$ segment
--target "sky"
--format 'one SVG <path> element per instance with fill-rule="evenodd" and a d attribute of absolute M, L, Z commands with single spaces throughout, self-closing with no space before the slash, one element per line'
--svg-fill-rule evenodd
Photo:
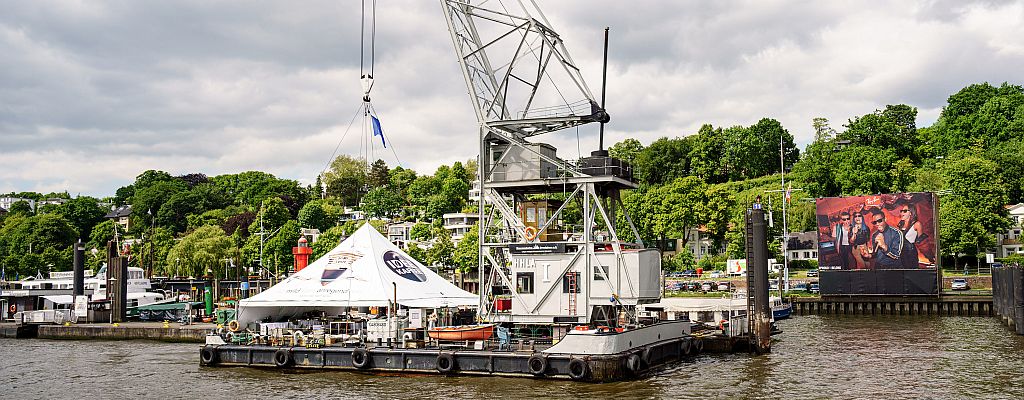
<path fill-rule="evenodd" d="M 382 149 L 363 127 L 360 48 L 360 0 L 250 1 L 0 1 L 0 193 L 68 191 L 71 195 L 110 196 L 144 170 L 213 175 L 258 170 L 310 185 L 335 154 L 366 155 L 430 175 L 438 166 L 476 157 L 477 122 L 439 2 L 427 0 L 387 0 L 377 5 L 372 102 L 390 148 Z M 705 123 L 723 127 L 752 124 L 765 117 L 778 119 L 802 148 L 813 139 L 812 118 L 825 117 L 838 131 L 851 118 L 900 102 L 918 107 L 918 127 L 934 124 L 948 96 L 968 84 L 984 82 L 1021 84 L 1024 64 L 1024 1 L 687 1 L 535 0 L 563 41 L 595 96 L 600 94 L 603 27 L 610 27 L 606 144 L 634 137 L 646 145 L 659 138 L 692 135 Z M 597 148 L 596 124 L 544 135 L 537 140 L 555 145 L 561 158 L 572 159 Z"/>

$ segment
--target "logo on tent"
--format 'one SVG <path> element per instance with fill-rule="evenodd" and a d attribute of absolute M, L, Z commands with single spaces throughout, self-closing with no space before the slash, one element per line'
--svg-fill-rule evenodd
<path fill-rule="evenodd" d="M 343 275 L 348 268 L 332 269 L 328 269 L 324 268 L 321 278 L 321 285 L 325 286 L 336 279 Z"/>
<path fill-rule="evenodd" d="M 414 262 L 396 251 L 388 251 L 384 253 L 383 258 L 384 263 L 396 274 L 412 281 L 425 282 L 426 280 L 426 276 Z"/>

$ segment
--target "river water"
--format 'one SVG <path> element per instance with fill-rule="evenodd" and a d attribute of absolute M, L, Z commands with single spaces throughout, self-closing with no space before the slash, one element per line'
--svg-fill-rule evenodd
<path fill-rule="evenodd" d="M 139 341 L 65 341 L 0 339 L 0 399 L 63 398 L 159 398 L 224 399 L 283 398 L 320 399 L 404 399 L 421 398 L 522 399 L 559 397 L 588 398 L 695 398 L 772 398 L 901 399 L 924 398 L 1024 398 L 1024 337 L 1017 337 L 991 317 L 920 317 L 798 316 L 778 323 L 785 332 L 777 338 L 771 355 L 753 357 L 746 354 L 700 356 L 638 381 L 602 384 L 487 377 L 384 376 L 345 372 L 286 372 L 270 369 L 198 367 L 198 344 L 173 344 Z"/>

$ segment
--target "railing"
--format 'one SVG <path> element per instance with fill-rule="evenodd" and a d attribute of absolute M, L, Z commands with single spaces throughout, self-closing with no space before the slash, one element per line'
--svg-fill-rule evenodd
<path fill-rule="evenodd" d="M 21 325 L 30 324 L 62 324 L 66 322 L 76 322 L 77 318 L 72 310 L 68 309 L 61 309 L 57 310 L 41 310 L 23 311 L 16 313 L 14 318 L 17 323 Z"/>

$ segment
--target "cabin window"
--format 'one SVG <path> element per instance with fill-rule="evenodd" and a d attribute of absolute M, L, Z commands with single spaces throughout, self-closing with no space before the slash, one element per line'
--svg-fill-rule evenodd
<path fill-rule="evenodd" d="M 517 288 L 517 292 L 521 294 L 530 294 L 534 293 L 534 272 L 517 272 L 516 275 Z"/>
<path fill-rule="evenodd" d="M 562 281 L 563 293 L 580 293 L 581 291 L 580 289 L 581 283 L 579 280 L 579 272 L 569 272 L 564 275 Z M 570 292 L 570 275 L 575 282 L 574 290 Z"/>
<path fill-rule="evenodd" d="M 698 322 L 715 322 L 714 319 L 715 321 L 714 311 L 698 311 L 697 314 Z"/>
<path fill-rule="evenodd" d="M 603 270 L 604 275 L 608 275 L 609 271 L 609 267 L 605 265 L 593 265 L 593 280 L 598 281 L 603 281 L 604 279 L 601 273 Z"/>

